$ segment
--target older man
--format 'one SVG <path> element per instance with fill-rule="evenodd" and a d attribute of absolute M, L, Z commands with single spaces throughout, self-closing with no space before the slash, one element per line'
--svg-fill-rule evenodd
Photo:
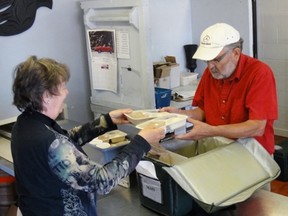
<path fill-rule="evenodd" d="M 194 124 L 193 130 L 186 134 L 177 136 L 178 139 L 191 139 L 195 140 L 206 137 L 217 136 L 222 136 L 234 139 L 245 137 L 254 137 L 270 154 L 274 154 L 274 136 L 273 123 L 278 117 L 276 87 L 273 73 L 269 66 L 260 61 L 242 53 L 242 48 L 243 40 L 237 30 L 228 24 L 222 23 L 217 23 L 205 29 L 201 35 L 200 41 L 200 45 L 193 57 L 193 58 L 206 61 L 207 65 L 199 84 L 192 103 L 197 108 L 192 110 L 178 110 L 173 107 L 166 107 L 162 109 L 164 111 L 182 113 L 190 116 L 189 121 Z"/>

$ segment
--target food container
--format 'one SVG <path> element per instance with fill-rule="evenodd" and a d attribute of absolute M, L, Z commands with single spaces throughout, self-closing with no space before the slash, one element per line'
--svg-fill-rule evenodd
<path fill-rule="evenodd" d="M 86 144 L 83 147 L 84 150 L 91 160 L 92 160 L 101 165 L 103 165 L 109 162 L 120 152 L 123 147 L 127 145 L 130 141 L 126 136 L 128 135 L 124 132 L 119 130 L 114 130 L 106 133 L 102 135 L 97 137 Z"/>
<path fill-rule="evenodd" d="M 104 134 L 97 137 L 96 139 L 98 139 L 104 142 L 108 143 L 113 144 L 124 141 L 126 138 L 127 134 L 119 130 L 113 130 L 108 132 L 107 132 Z M 93 140 L 92 141 L 93 143 Z"/>
<path fill-rule="evenodd" d="M 102 148 L 96 145 L 91 143 L 87 143 L 87 144 L 83 146 L 84 151 L 85 151 L 89 158 L 98 164 L 103 165 L 109 162 L 121 151 L 123 147 L 127 145 L 130 142 L 121 142 L 119 143 L 114 145 L 110 145 L 110 146 L 106 148 Z"/>
<path fill-rule="evenodd" d="M 189 85 L 193 83 L 193 81 L 197 80 L 198 76 L 198 73 L 190 72 L 183 72 L 185 73 L 181 73 L 180 78 L 180 82 L 181 86 L 184 86 Z"/>
<path fill-rule="evenodd" d="M 82 147 L 83 149 L 90 159 L 100 165 L 104 165 L 107 163 L 111 162 L 124 147 L 130 143 L 130 138 L 126 136 L 127 134 L 119 130 L 115 130 L 109 132 L 94 139 Z M 130 175 L 122 179 L 119 183 L 119 185 L 128 188 L 134 183 L 133 175 L 130 174 Z"/>
<path fill-rule="evenodd" d="M 186 115 L 174 114 L 168 114 L 170 115 L 165 115 L 161 117 L 156 118 L 145 122 L 138 125 L 136 127 L 140 129 L 151 128 L 155 128 L 164 127 L 166 131 L 166 133 L 172 133 L 176 130 L 180 128 L 186 128 L 186 121 L 187 117 Z"/>
<path fill-rule="evenodd" d="M 152 109 L 150 110 L 140 110 L 134 111 L 130 113 L 124 115 L 127 117 L 127 118 L 132 124 L 137 125 L 151 119 L 164 116 L 170 113 L 164 112 L 159 112 L 159 110 L 157 109 Z"/>

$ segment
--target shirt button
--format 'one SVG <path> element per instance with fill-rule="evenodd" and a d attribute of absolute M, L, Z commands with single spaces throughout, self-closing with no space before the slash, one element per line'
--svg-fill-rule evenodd
<path fill-rule="evenodd" d="M 225 104 L 226 102 L 226 100 L 222 100 L 222 103 Z"/>
<path fill-rule="evenodd" d="M 226 118 L 223 116 L 221 116 L 221 119 L 224 120 Z"/>

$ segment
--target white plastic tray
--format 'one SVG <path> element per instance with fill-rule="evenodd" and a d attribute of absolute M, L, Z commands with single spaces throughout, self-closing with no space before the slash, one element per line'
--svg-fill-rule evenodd
<path fill-rule="evenodd" d="M 149 128 L 154 128 L 165 127 L 166 131 L 166 133 L 173 133 L 176 129 L 186 127 L 186 122 L 187 116 L 185 115 L 173 114 L 169 114 L 164 116 L 156 118 L 153 119 L 140 124 L 136 126 L 136 127 L 140 129 Z"/>
<path fill-rule="evenodd" d="M 125 114 L 125 115 L 130 122 L 135 125 L 137 125 L 144 122 L 155 118 L 162 117 L 169 114 L 168 112 L 159 112 L 159 110 L 157 109 L 150 109 L 146 110 L 136 110 L 128 114 Z"/>
<path fill-rule="evenodd" d="M 122 131 L 118 130 L 114 130 L 107 132 L 104 134 L 99 136 L 90 142 L 90 143 L 92 142 L 93 143 L 98 141 L 96 140 L 101 140 L 103 142 L 112 144 L 115 143 L 121 142 L 125 140 L 127 135 L 127 134 Z"/>

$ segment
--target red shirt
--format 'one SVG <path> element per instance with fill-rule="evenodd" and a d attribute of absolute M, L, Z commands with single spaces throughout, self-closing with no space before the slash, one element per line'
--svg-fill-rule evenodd
<path fill-rule="evenodd" d="M 235 71 L 228 79 L 222 80 L 217 80 L 213 78 L 208 68 L 205 69 L 194 97 L 192 105 L 201 108 L 205 113 L 206 123 L 213 125 L 223 125 L 227 124 L 240 123 L 250 119 L 253 120 L 267 120 L 265 131 L 263 136 L 258 136 L 253 138 L 257 139 L 270 154 L 274 154 L 274 135 L 273 122 L 278 118 L 277 101 L 275 78 L 272 71 L 268 65 L 258 60 L 243 54 L 241 54 L 238 65 Z"/>

